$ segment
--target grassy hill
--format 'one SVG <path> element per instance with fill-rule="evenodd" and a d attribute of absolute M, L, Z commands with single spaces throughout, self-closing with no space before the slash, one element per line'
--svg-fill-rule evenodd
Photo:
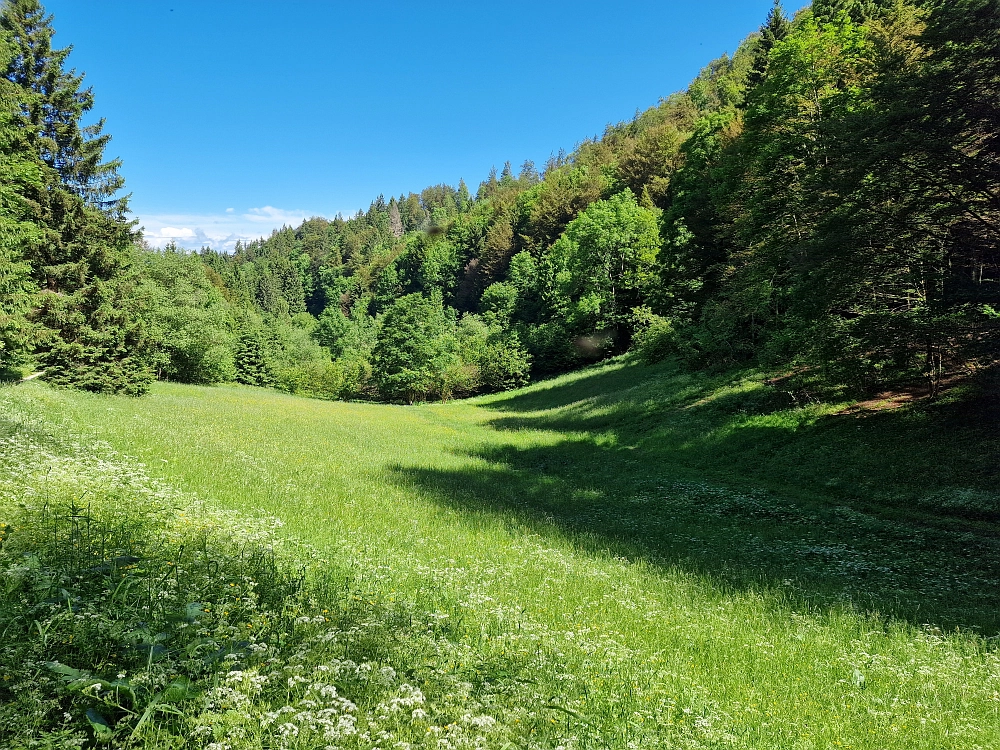
<path fill-rule="evenodd" d="M 159 384 L 150 398 L 138 400 L 56 391 L 35 383 L 0 392 L 0 436 L 34 441 L 52 456 L 93 448 L 181 496 L 250 518 L 265 512 L 285 523 L 281 531 L 314 547 L 307 581 L 341 632 L 353 632 L 333 658 L 393 672 L 379 690 L 342 678 L 335 685 L 352 702 L 357 732 L 339 736 L 336 747 L 434 747 L 523 747 L 988 748 L 1000 733 L 1000 661 L 992 640 L 1000 631 L 996 417 L 987 385 L 957 389 L 947 398 L 911 405 L 824 403 L 751 372 L 711 376 L 617 361 L 511 393 L 448 404 L 402 407 L 312 401 L 258 389 Z M 307 717 L 277 740 L 240 734 L 192 697 L 185 720 L 153 713 L 137 736 L 154 745 L 186 730 L 224 733 L 233 747 L 323 747 Z M 45 481 L 9 459 L 0 468 L 7 507 L 27 488 L 40 497 Z M 114 507 L 127 510 L 128 498 L 118 492 Z"/>

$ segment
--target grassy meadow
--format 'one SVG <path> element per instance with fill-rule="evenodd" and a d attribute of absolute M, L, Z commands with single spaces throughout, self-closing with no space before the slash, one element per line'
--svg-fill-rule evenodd
<path fill-rule="evenodd" d="M 81 521 L 68 520 L 64 537 L 42 534 L 46 509 L 69 502 L 67 518 L 118 517 L 116 529 L 161 516 L 139 554 L 118 557 L 150 591 L 132 619 L 145 622 L 157 597 L 183 608 L 184 585 L 201 586 L 196 603 L 228 600 L 211 586 L 285 586 L 299 611 L 259 593 L 235 625 L 236 603 L 201 608 L 193 629 L 219 612 L 211 643 L 230 643 L 185 682 L 179 642 L 192 660 L 202 641 L 184 641 L 187 624 L 163 625 L 162 633 L 128 636 L 148 661 L 113 675 L 114 647 L 88 665 L 73 597 L 50 599 L 48 619 L 23 614 L 33 639 L 64 631 L 59 659 L 26 663 L 20 676 L 0 660 L 1 683 L 45 675 L 77 702 L 50 700 L 20 727 L 10 711 L 0 721 L 12 747 L 28 747 L 47 710 L 66 713 L 52 748 L 99 740 L 123 746 L 237 748 L 868 748 L 993 748 L 1000 744 L 1000 559 L 997 414 L 989 385 L 956 389 L 938 401 L 887 409 L 883 405 L 822 402 L 751 372 L 712 376 L 619 360 L 517 391 L 463 402 L 406 407 L 308 400 L 261 389 L 158 384 L 146 399 L 103 397 L 29 384 L 0 391 L 1 576 L 31 567 L 10 553 L 20 536 L 57 549 L 82 543 Z M 246 552 L 251 537 L 286 562 L 266 565 Z M 170 667 L 153 679 L 157 643 Z M 224 633 L 238 625 L 256 634 L 245 641 Z M 194 526 L 204 530 L 197 543 L 184 540 Z M 136 697 L 143 678 L 149 682 L 145 702 Z"/>

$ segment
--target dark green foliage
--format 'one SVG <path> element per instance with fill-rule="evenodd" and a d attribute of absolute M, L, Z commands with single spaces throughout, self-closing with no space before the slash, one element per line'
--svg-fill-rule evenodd
<path fill-rule="evenodd" d="M 120 276 L 110 282 L 97 281 L 72 295 L 64 297 L 43 291 L 40 318 L 52 332 L 40 358 L 45 370 L 45 379 L 54 384 L 98 392 L 118 393 L 135 396 L 145 394 L 153 380 L 149 331 L 140 316 L 141 304 L 137 292 L 137 279 L 133 276 Z"/>
<path fill-rule="evenodd" d="M 639 357 L 645 364 L 653 364 L 679 353 L 679 339 L 672 323 L 668 320 L 652 313 L 647 310 L 639 311 L 636 317 L 636 330 L 633 341 L 633 346 Z"/>
<path fill-rule="evenodd" d="M 491 392 L 510 390 L 528 385 L 532 358 L 515 333 L 495 337 L 495 340 L 488 342 L 478 361 L 480 383 L 484 390 Z"/>
<path fill-rule="evenodd" d="M 922 376 L 934 391 L 946 375 L 970 371 L 999 357 L 1000 261 L 998 237 L 1000 14 L 996 0 L 915 3 L 911 0 L 818 0 L 790 20 L 777 1 L 757 34 L 704 68 L 688 89 L 549 160 L 541 174 L 532 163 L 492 170 L 473 198 L 464 182 L 376 200 L 352 217 L 314 218 L 223 254 L 202 251 L 203 277 L 186 261 L 147 257 L 133 281 L 131 229 L 104 199 L 120 187 L 115 163 L 101 164 L 107 137 L 79 125 L 93 101 L 77 73 L 64 71 L 67 51 L 51 50 L 51 22 L 34 0 L 7 2 L 0 19 L 14 43 L 5 98 L 2 222 L 21 239 L 1 247 L 0 326 L 6 366 L 27 367 L 35 355 L 59 381 L 112 391 L 133 371 L 201 383 L 229 379 L 327 397 L 373 397 L 409 402 L 514 387 L 532 377 L 559 372 L 633 348 L 648 362 L 674 354 L 709 368 L 748 361 L 809 368 L 830 380 L 868 389 Z"/>
<path fill-rule="evenodd" d="M 80 120 L 94 104 L 90 90 L 81 90 L 82 76 L 63 68 L 70 50 L 53 50 L 51 20 L 35 0 L 13 0 L 0 7 L 0 63 L 5 73 L 0 92 L 0 168 L 3 172 L 0 218 L 5 224 L 0 252 L 9 263 L 0 273 L 0 333 L 6 354 L 2 366 L 38 362 L 51 382 L 98 391 L 140 394 L 151 381 L 151 342 L 141 312 L 139 281 L 132 266 L 136 237 L 131 224 L 122 217 L 126 203 L 112 198 L 123 183 L 117 174 L 118 163 L 101 161 L 109 137 L 101 135 L 101 123 L 85 127 Z"/>
<path fill-rule="evenodd" d="M 239 334 L 234 358 L 235 374 L 236 381 L 247 385 L 260 386 L 275 386 L 274 365 L 264 333 L 251 322 L 247 321 L 243 325 Z"/>
<path fill-rule="evenodd" d="M 110 200 L 125 183 L 118 173 L 120 161 L 103 162 L 104 151 L 111 137 L 103 132 L 103 120 L 87 127 L 80 121 L 94 106 L 92 89 L 82 89 L 83 76 L 64 67 L 72 48 L 52 49 L 52 19 L 37 0 L 6 0 L 0 12 L 0 27 L 11 41 L 14 54 L 6 65 L 5 77 L 30 95 L 21 102 L 21 123 L 31 134 L 32 144 L 46 164 L 57 171 L 63 185 L 90 203 L 124 207 L 124 203 Z"/>
<path fill-rule="evenodd" d="M 18 126 L 17 88 L 0 79 L 0 373 L 21 364 L 32 349 L 33 328 L 26 316 L 33 306 L 37 289 L 31 281 L 31 267 L 24 251 L 42 238 L 39 228 L 32 220 L 34 201 L 42 187 L 42 168 L 31 158 L 26 156 L 25 131 Z M 10 52 L 0 35 L 0 66 Z"/>
<path fill-rule="evenodd" d="M 814 0 L 812 4 L 812 10 L 815 17 L 820 23 L 833 23 L 843 16 L 850 18 L 854 23 L 861 23 L 878 17 L 883 10 L 894 5 L 894 0 Z"/>
<path fill-rule="evenodd" d="M 784 14 L 780 0 L 775 0 L 772 8 L 765 23 L 760 29 L 760 35 L 754 52 L 753 65 L 747 79 L 748 88 L 754 88 L 762 83 L 766 76 L 770 53 L 776 44 L 784 40 L 791 30 L 791 23 Z"/>

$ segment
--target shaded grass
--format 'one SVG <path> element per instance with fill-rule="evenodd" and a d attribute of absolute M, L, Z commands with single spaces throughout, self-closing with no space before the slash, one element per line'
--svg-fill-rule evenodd
<path fill-rule="evenodd" d="M 844 404 L 796 406 L 790 397 L 767 388 L 751 374 L 711 378 L 617 362 L 510 394 L 461 403 L 414 408 L 319 403 L 252 389 L 157 385 L 152 398 L 136 401 L 57 392 L 31 384 L 18 392 L 147 462 L 152 473 L 232 508 L 275 513 L 297 534 L 340 560 L 361 560 L 375 572 L 372 589 L 413 599 L 455 618 L 471 655 L 482 654 L 484 675 L 495 674 L 530 642 L 554 655 L 563 678 L 551 685 L 553 732 L 537 746 L 672 746 L 928 748 L 988 746 L 1000 732 L 1000 671 L 993 647 L 973 634 L 945 634 L 955 626 L 996 633 L 997 576 L 991 487 L 997 446 L 990 424 L 967 418 L 970 401 L 861 417 L 842 415 Z M 518 646 L 493 652 L 489 644 L 508 638 Z M 501 720 L 515 721 L 517 710 L 500 706 Z M 943 513 L 944 498 L 966 498 Z"/>

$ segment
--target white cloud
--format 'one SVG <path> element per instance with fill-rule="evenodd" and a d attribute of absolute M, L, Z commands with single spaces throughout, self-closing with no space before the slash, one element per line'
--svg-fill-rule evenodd
<path fill-rule="evenodd" d="M 137 216 L 146 241 L 155 247 L 163 247 L 172 242 L 183 248 L 194 250 L 207 246 L 220 251 L 231 251 L 239 240 L 245 242 L 267 236 L 283 226 L 297 227 L 305 219 L 320 214 L 302 210 L 289 210 L 265 206 L 260 208 L 250 208 L 240 214 L 231 208 L 220 214 L 141 214 Z"/>
<path fill-rule="evenodd" d="M 189 228 L 185 228 L 163 227 L 160 231 L 160 236 L 173 239 L 187 239 L 195 237 L 195 232 Z"/>
<path fill-rule="evenodd" d="M 279 222 L 290 225 L 299 225 L 304 219 L 309 218 L 309 213 L 301 211 L 287 211 L 270 206 L 266 206 L 261 208 L 250 208 L 247 214 L 243 214 L 243 218 L 249 221 L 254 222 L 275 224 Z"/>

